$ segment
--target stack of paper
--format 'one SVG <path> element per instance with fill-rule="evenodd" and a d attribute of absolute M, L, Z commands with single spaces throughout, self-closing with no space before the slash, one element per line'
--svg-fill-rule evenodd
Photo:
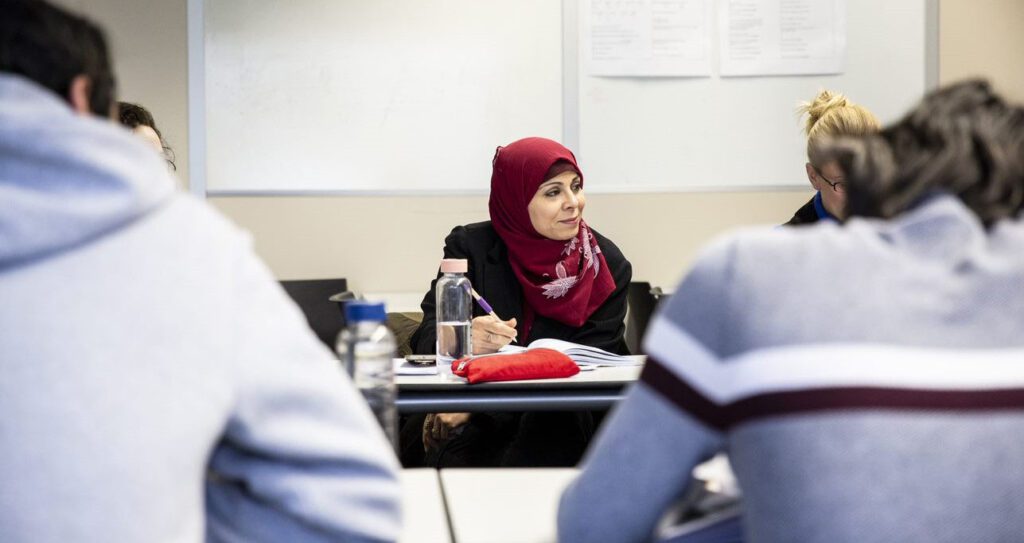
<path fill-rule="evenodd" d="M 640 365 L 642 361 L 637 357 L 619 355 L 594 347 L 583 345 L 561 340 L 547 338 L 533 341 L 526 347 L 509 345 L 501 349 L 501 353 L 517 353 L 539 348 L 553 349 L 566 355 L 579 365 L 620 366 L 629 366 Z"/>

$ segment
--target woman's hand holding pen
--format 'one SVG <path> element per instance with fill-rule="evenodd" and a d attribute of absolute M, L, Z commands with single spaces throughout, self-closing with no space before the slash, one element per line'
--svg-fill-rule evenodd
<path fill-rule="evenodd" d="M 514 340 L 517 334 L 515 327 L 517 323 L 515 317 L 504 322 L 490 315 L 485 315 L 472 319 L 472 351 L 474 355 L 494 353 Z"/>

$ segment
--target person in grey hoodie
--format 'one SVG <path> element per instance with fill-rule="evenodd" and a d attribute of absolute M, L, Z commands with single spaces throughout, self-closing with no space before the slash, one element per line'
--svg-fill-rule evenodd
<path fill-rule="evenodd" d="M 0 542 L 132 541 L 390 541 L 398 538 L 400 519 L 396 458 L 362 398 L 254 253 L 249 237 L 201 202 L 176 191 L 165 164 L 143 142 L 110 120 L 115 85 L 101 30 L 84 19 L 38 0 L 0 0 L 0 273 Z"/>
<path fill-rule="evenodd" d="M 654 321 L 644 341 L 649 358 L 635 387 L 617 408 L 586 456 L 583 472 L 562 497 L 558 518 L 561 540 L 625 542 L 649 540 L 662 514 L 692 487 L 691 468 L 717 452 L 727 450 L 743 492 L 743 537 L 756 542 L 855 542 L 1019 541 L 1024 530 L 1024 450 L 1019 438 L 1024 429 L 1024 139 L 1024 108 L 1004 102 L 984 81 L 968 81 L 932 92 L 901 120 L 877 134 L 833 142 L 828 158 L 836 160 L 849 182 L 847 223 L 822 222 L 800 229 L 753 230 L 730 235 L 707 248 Z M 734 541 L 739 534 L 725 523 L 697 532 L 689 539 Z"/>

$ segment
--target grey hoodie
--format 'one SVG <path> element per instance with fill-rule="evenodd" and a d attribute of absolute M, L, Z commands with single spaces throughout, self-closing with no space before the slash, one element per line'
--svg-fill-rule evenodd
<path fill-rule="evenodd" d="M 161 159 L 126 130 L 104 120 L 74 115 L 58 96 L 21 77 L 0 73 L 0 541 L 380 541 L 396 539 L 399 525 L 397 462 L 364 402 L 253 252 L 248 237 L 200 202 L 176 191 Z"/>

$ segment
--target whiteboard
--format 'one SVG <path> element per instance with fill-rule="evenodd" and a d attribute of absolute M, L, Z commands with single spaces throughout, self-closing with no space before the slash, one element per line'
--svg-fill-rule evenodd
<path fill-rule="evenodd" d="M 803 170 L 805 142 L 795 110 L 799 101 L 811 99 L 821 87 L 842 91 L 887 122 L 894 120 L 922 96 L 931 78 L 938 47 L 930 45 L 937 23 L 929 15 L 935 0 L 851 0 L 847 2 L 848 46 L 845 72 L 831 76 L 660 78 L 589 77 L 579 60 L 580 0 L 189 0 L 191 187 L 204 194 L 404 194 L 487 193 L 491 162 L 495 147 L 529 135 L 560 140 L 577 153 L 591 192 L 646 192 L 807 187 Z M 711 45 L 717 55 L 717 27 Z"/>
<path fill-rule="evenodd" d="M 562 123 L 561 3 L 550 0 L 517 0 L 503 3 L 473 0 L 205 0 L 205 50 L 206 186 L 208 192 L 458 192 L 487 191 L 494 148 L 528 134 L 560 139 Z"/>

